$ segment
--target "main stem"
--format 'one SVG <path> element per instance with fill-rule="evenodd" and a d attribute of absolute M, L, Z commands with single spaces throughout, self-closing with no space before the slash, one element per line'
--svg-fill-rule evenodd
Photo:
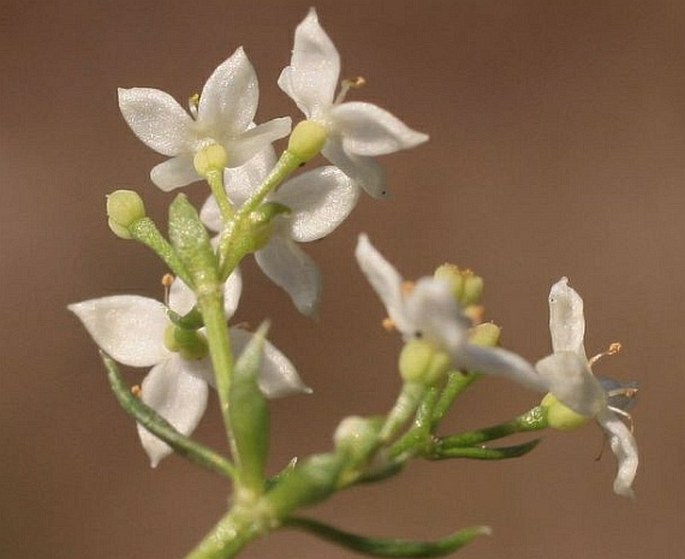
<path fill-rule="evenodd" d="M 199 544 L 185 559 L 229 559 L 236 556 L 244 547 L 248 543 L 262 535 L 263 531 L 249 515 L 241 514 L 238 509 L 233 509 L 224 516 L 212 529 Z"/>
<path fill-rule="evenodd" d="M 233 365 L 233 361 L 228 328 L 223 308 L 223 294 L 217 289 L 198 295 L 198 301 L 199 307 L 204 321 L 211 359 L 214 371 L 215 381 L 225 428 L 231 449 L 235 452 L 235 445 L 233 439 L 229 413 L 229 394 Z"/>

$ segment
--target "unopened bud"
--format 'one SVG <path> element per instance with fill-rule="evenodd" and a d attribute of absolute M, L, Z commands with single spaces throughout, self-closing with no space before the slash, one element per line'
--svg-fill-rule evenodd
<path fill-rule="evenodd" d="M 483 279 L 475 274 L 469 269 L 462 270 L 453 264 L 446 263 L 437 268 L 434 274 L 435 278 L 445 280 L 449 282 L 452 288 L 453 295 L 458 302 L 463 306 L 467 306 L 474 305 L 479 302 L 483 291 Z"/>
<path fill-rule="evenodd" d="M 227 166 L 228 160 L 228 156 L 224 147 L 218 144 L 212 144 L 199 150 L 195 155 L 193 161 L 194 167 L 196 171 L 200 176 L 205 177 L 212 171 L 222 171 Z"/>
<path fill-rule="evenodd" d="M 305 164 L 319 153 L 325 144 L 329 133 L 326 127 L 314 121 L 307 120 L 299 122 L 291 133 L 287 150 Z"/>
<path fill-rule="evenodd" d="M 416 382 L 430 387 L 436 383 L 453 368 L 450 356 L 446 353 L 437 349 L 433 344 L 424 340 L 413 340 L 406 343 L 400 354 L 399 363 L 399 367 L 400 373 L 403 379 L 408 382 Z"/>
<path fill-rule="evenodd" d="M 370 449 L 376 445 L 378 440 L 378 434 L 382 426 L 383 422 L 382 418 L 366 418 L 358 416 L 351 416 L 342 420 L 338 426 L 334 434 L 334 440 L 336 448 L 346 450 L 355 457 L 365 457 Z"/>
<path fill-rule="evenodd" d="M 146 214 L 144 204 L 141 198 L 136 192 L 129 190 L 118 190 L 107 196 L 106 209 L 110 229 L 118 236 L 125 239 L 130 239 L 131 235 L 129 231 L 130 226 L 140 219 L 144 218 Z"/>
<path fill-rule="evenodd" d="M 498 345 L 500 337 L 501 331 L 500 327 L 499 327 L 493 323 L 481 323 L 473 328 L 470 333 L 469 340 L 472 344 L 484 347 L 494 347 Z"/>
<path fill-rule="evenodd" d="M 549 393 L 542 400 L 540 404 L 542 408 L 546 411 L 547 421 L 548 426 L 555 429 L 563 431 L 571 431 L 579 428 L 589 421 L 590 418 L 582 415 L 574 411 L 559 401 L 553 394 Z"/>

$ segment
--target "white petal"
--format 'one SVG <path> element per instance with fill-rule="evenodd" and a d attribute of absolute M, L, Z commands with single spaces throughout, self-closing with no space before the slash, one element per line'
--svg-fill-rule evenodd
<path fill-rule="evenodd" d="M 586 417 L 593 417 L 606 408 L 606 393 L 590 370 L 587 361 L 574 352 L 557 352 L 538 361 L 535 367 L 539 374 L 546 384 L 548 390 L 561 402 L 576 412 Z"/>
<path fill-rule="evenodd" d="M 613 485 L 614 493 L 631 498 L 635 497 L 632 487 L 633 481 L 636 475 L 639 460 L 636 441 L 629 429 L 618 416 L 609 410 L 606 409 L 597 416 L 597 420 L 605 431 L 609 440 L 611 448 L 618 461 L 618 471 Z"/>
<path fill-rule="evenodd" d="M 404 312 L 409 328 L 408 332 L 401 330 L 407 340 L 414 337 L 420 332 L 421 338 L 430 341 L 442 349 L 452 354 L 463 344 L 467 333 L 467 329 L 473 324 L 461 312 L 452 294 L 452 290 L 448 282 L 427 277 L 417 281 L 409 295 L 405 297 L 404 306 Z"/>
<path fill-rule="evenodd" d="M 229 138 L 223 142 L 228 154 L 228 167 L 238 167 L 246 163 L 258 154 L 270 146 L 272 142 L 284 137 L 290 133 L 291 125 L 291 121 L 290 117 L 280 117 L 256 126 L 235 137 Z"/>
<path fill-rule="evenodd" d="M 254 118 L 257 109 L 259 94 L 257 76 L 242 47 L 236 50 L 234 54 L 217 67 L 205 84 L 201 94 L 198 109 L 198 125 L 217 141 L 222 142 L 224 138 L 239 134 L 246 130 Z"/>
<path fill-rule="evenodd" d="M 169 289 L 168 303 L 171 310 L 180 315 L 184 315 L 191 311 L 197 301 L 195 294 L 189 286 L 179 278 L 175 278 Z"/>
<path fill-rule="evenodd" d="M 348 176 L 334 166 L 327 166 L 312 170 L 286 182 L 269 199 L 283 204 L 292 210 L 289 221 L 291 237 L 298 242 L 307 242 L 319 239 L 329 234 L 342 223 L 356 205 L 359 194 L 359 189 Z"/>
<path fill-rule="evenodd" d="M 330 135 L 321 153 L 370 195 L 375 198 L 385 198 L 387 194 L 384 171 L 380 165 L 372 158 L 346 153 L 343 147 L 341 138 L 335 135 Z"/>
<path fill-rule="evenodd" d="M 544 392 L 548 390 L 545 382 L 536 372 L 532 365 L 523 358 L 516 354 L 500 348 L 483 347 L 472 344 L 464 344 L 455 356 L 455 363 L 456 367 L 467 371 L 491 374 L 508 378 L 523 386 L 537 391 Z"/>
<path fill-rule="evenodd" d="M 332 41 L 321 27 L 315 10 L 311 8 L 304 20 L 296 27 L 294 45 L 290 65 L 283 70 L 278 80 L 278 84 L 285 93 L 295 101 L 300 109 L 308 118 L 319 116 L 333 101 L 340 71 L 340 64 L 339 55 Z"/>
<path fill-rule="evenodd" d="M 553 285 L 550 291 L 549 298 L 550 320 L 549 324 L 552 341 L 553 352 L 568 351 L 575 352 L 585 358 L 586 356 L 583 343 L 585 327 L 585 323 L 583 311 L 583 301 L 577 292 L 568 285 L 568 279 L 564 277 Z"/>
<path fill-rule="evenodd" d="M 310 389 L 302 382 L 294 366 L 289 359 L 267 340 L 264 346 L 264 353 L 260 369 L 258 382 L 261 390 L 269 399 L 298 393 L 312 393 Z M 231 328 L 229 332 L 233 351 L 235 356 L 239 356 L 254 335 L 240 328 Z"/>
<path fill-rule="evenodd" d="M 167 192 L 187 185 L 202 179 L 194 169 L 192 153 L 174 157 L 155 166 L 150 173 L 150 177 L 154 184 L 162 190 Z"/>
<path fill-rule="evenodd" d="M 188 436 L 195 430 L 206 408 L 208 393 L 207 383 L 203 380 L 184 371 L 185 361 L 176 354 L 152 369 L 142 382 L 142 401 L 162 416 L 182 434 Z M 171 447 L 150 433 L 145 428 L 138 424 L 138 432 L 141 442 L 151 461 L 151 466 L 156 467 L 162 459 L 172 453 Z"/>
<path fill-rule="evenodd" d="M 194 123 L 191 117 L 178 103 L 175 99 L 166 93 L 156 89 L 146 88 L 134 88 L 128 89 L 118 88 L 118 95 L 119 107 L 126 121 L 138 138 L 155 151 L 168 156 L 174 156 L 191 150 L 195 139 L 193 128 Z"/>
<path fill-rule="evenodd" d="M 316 316 L 321 293 L 321 280 L 318 268 L 312 259 L 307 255 L 291 240 L 284 235 L 274 234 L 266 247 L 255 253 L 255 259 L 262 270 L 271 280 L 288 293 L 299 312 L 308 316 Z"/>
<path fill-rule="evenodd" d="M 168 323 L 164 305 L 152 299 L 133 295 L 121 295 L 93 299 L 69 305 L 68 309 L 76 314 L 96 343 L 115 360 L 126 365 L 137 367 L 152 366 L 166 359 L 169 354 L 163 344 L 164 332 Z"/>
<path fill-rule="evenodd" d="M 200 217 L 203 224 L 210 230 L 216 232 L 220 232 L 222 228 L 223 224 L 221 213 L 215 198 L 213 196 L 209 196 L 203 205 L 200 212 Z"/>
<path fill-rule="evenodd" d="M 373 246 L 365 234 L 360 234 L 355 252 L 355 256 L 362 271 L 385 306 L 389 316 L 400 331 L 405 332 L 411 330 L 411 324 L 406 317 L 401 289 L 403 280 L 399 273 Z"/>
<path fill-rule="evenodd" d="M 224 311 L 227 317 L 228 318 L 232 317 L 235 313 L 238 307 L 242 289 L 242 280 L 241 273 L 237 267 L 228 278 L 224 286 Z"/>
<path fill-rule="evenodd" d="M 262 184 L 264 180 L 274 167 L 277 161 L 277 157 L 274 148 L 269 144 L 245 163 L 239 167 L 227 168 L 224 173 L 224 183 L 230 200 L 237 206 L 241 206 Z"/>
<path fill-rule="evenodd" d="M 342 135 L 344 148 L 347 153 L 363 156 L 369 156 L 373 157 L 393 153 L 397 151 L 414 147 L 429 140 L 428 135 L 412 130 L 392 114 L 371 103 L 359 102 L 348 102 L 337 106 L 331 110 L 330 115 L 333 130 Z"/>

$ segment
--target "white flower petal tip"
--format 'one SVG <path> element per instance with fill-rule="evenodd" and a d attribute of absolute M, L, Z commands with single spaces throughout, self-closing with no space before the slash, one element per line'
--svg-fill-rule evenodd
<path fill-rule="evenodd" d="M 582 298 L 575 290 L 568 285 L 568 279 L 564 277 L 552 286 L 548 299 L 550 316 L 549 325 L 552 340 L 553 352 L 570 351 L 578 354 L 585 358 L 584 341 L 585 323 Z"/>

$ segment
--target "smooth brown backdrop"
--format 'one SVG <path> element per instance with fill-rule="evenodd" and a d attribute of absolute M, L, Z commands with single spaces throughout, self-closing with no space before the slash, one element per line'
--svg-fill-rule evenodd
<path fill-rule="evenodd" d="M 460 553 L 465 558 L 641 559 L 682 557 L 685 495 L 683 298 L 685 177 L 685 3 L 664 1 L 319 1 L 320 18 L 342 53 L 345 76 L 365 75 L 369 85 L 352 97 L 377 102 L 432 138 L 424 147 L 384 158 L 393 197 L 380 203 L 364 196 L 352 217 L 330 238 L 306 248 L 322 267 L 326 288 L 318 325 L 298 315 L 282 292 L 265 280 L 251 261 L 243 267 L 247 284 L 238 318 L 254 325 L 271 315 L 273 341 L 293 359 L 315 395 L 274 402 L 272 465 L 279 468 L 291 457 L 330 448 L 330 435 L 341 416 L 386 411 L 398 387 L 394 364 L 400 341 L 378 328 L 383 310 L 351 257 L 357 234 L 363 230 L 408 277 L 418 277 L 446 259 L 472 267 L 486 278 L 488 316 L 504 326 L 504 343 L 534 361 L 549 352 L 546 297 L 550 284 L 566 274 L 586 300 L 588 352 L 598 351 L 618 339 L 625 350 L 596 369 L 623 379 L 638 378 L 642 388 L 634 416 L 642 456 L 634 503 L 611 494 L 615 463 L 609 452 L 597 463 L 602 434 L 594 424 L 569 434 L 550 432 L 532 455 L 506 463 L 417 463 L 391 483 L 346 492 L 311 513 L 362 534 L 431 538 L 474 523 L 489 523 L 496 533 Z M 288 60 L 293 31 L 310 4 L 303 1 L 3 1 L 0 7 L 0 288 L 3 316 L 0 338 L 0 558 L 181 558 L 225 509 L 225 483 L 175 457 L 150 470 L 130 420 L 121 413 L 107 387 L 94 345 L 65 307 L 66 303 L 119 292 L 159 297 L 162 268 L 144 249 L 113 238 L 103 216 L 105 194 L 117 187 L 138 188 L 161 225 L 170 199 L 150 184 L 147 171 L 162 158 L 141 144 L 126 126 L 116 106 L 116 87 L 153 86 L 183 99 L 199 89 L 215 66 L 242 44 L 259 72 L 261 89 L 260 120 L 298 112 L 274 82 Z M 505 382 L 487 379 L 465 397 L 450 419 L 451 429 L 480 426 L 508 418 L 534 404 L 538 396 Z M 245 557 L 340 558 L 354 556 L 303 534 L 282 532 L 251 547 Z M 221 424 L 213 408 L 196 433 L 200 439 L 221 448 Z M 199 183 L 188 190 L 199 204 L 206 194 Z"/>

